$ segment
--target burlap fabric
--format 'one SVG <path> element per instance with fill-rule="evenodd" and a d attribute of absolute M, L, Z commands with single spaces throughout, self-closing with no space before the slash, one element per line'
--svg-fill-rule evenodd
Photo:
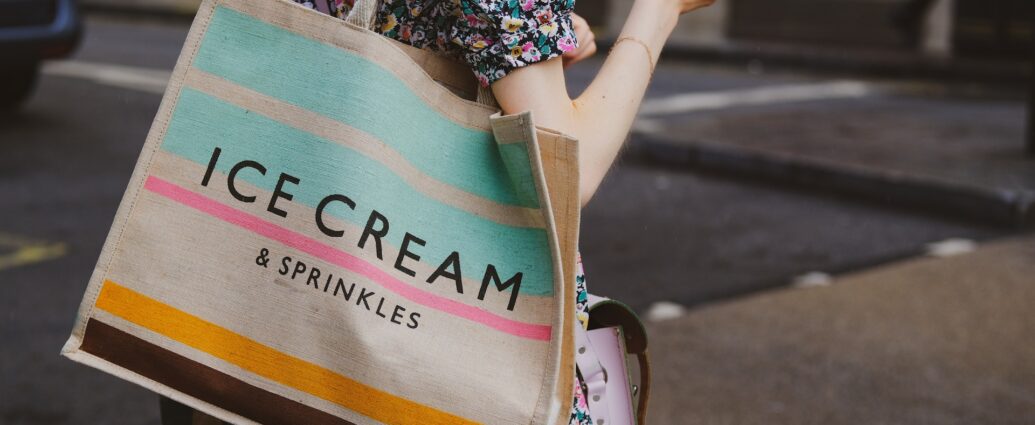
<path fill-rule="evenodd" d="M 74 330 L 62 353 L 70 358 L 141 385 L 224 420 L 241 423 L 538 424 L 566 422 L 573 390 L 574 263 L 579 211 L 575 140 L 534 126 L 530 113 L 501 117 L 487 92 L 469 85 L 469 72 L 439 57 L 398 44 L 371 31 L 373 3 L 362 0 L 347 23 L 280 0 L 206 0 L 197 15 L 85 295 Z"/>

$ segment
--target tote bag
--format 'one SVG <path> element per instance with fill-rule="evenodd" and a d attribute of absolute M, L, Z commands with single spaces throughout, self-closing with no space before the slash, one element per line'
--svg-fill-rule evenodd
<path fill-rule="evenodd" d="M 376 2 L 359 0 L 347 23 L 282 0 L 205 0 L 196 17 L 84 297 L 72 334 L 62 351 L 64 356 L 158 392 L 223 420 L 239 423 L 540 424 L 567 422 L 574 376 L 574 263 L 579 211 L 576 141 L 558 133 L 534 127 L 531 114 L 501 116 L 483 89 L 475 102 L 453 93 L 476 93 L 469 71 L 427 52 L 401 45 L 372 31 Z"/>

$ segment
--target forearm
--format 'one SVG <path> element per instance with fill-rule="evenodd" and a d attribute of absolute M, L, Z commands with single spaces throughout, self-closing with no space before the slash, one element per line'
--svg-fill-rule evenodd
<path fill-rule="evenodd" d="M 640 41 L 627 40 L 616 44 L 606 59 L 602 68 L 586 90 L 574 100 L 568 98 L 560 57 L 515 70 L 506 77 L 493 84 L 492 88 L 504 112 L 509 114 L 530 110 L 538 125 L 554 129 L 579 139 L 580 197 L 583 204 L 589 201 L 620 151 L 634 120 L 651 76 L 651 64 L 656 63 L 662 47 L 674 27 L 679 15 L 678 2 L 671 0 L 636 0 L 620 35 Z"/>
<path fill-rule="evenodd" d="M 674 27 L 678 17 L 678 12 L 671 2 L 663 0 L 636 0 L 628 18 L 618 39 L 629 37 L 643 42 L 647 47 L 631 39 L 617 43 L 608 55 L 600 71 L 585 91 L 572 102 L 571 130 L 580 142 L 580 191 L 583 203 L 588 202 L 618 155 L 635 119 L 651 77 L 651 64 L 656 64 L 662 48 Z"/>

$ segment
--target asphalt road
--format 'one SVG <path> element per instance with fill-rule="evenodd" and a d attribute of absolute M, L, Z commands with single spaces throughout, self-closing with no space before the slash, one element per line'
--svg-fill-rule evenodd
<path fill-rule="evenodd" d="M 0 424 L 158 423 L 156 398 L 146 391 L 60 358 L 57 353 L 67 336 L 80 299 L 161 97 L 152 90 L 108 84 L 98 79 L 52 72 L 42 78 L 35 96 L 20 113 L 0 118 L 0 313 L 0 337 L 5 342 L 0 349 Z M 920 254 L 926 244 L 950 238 L 988 239 L 1008 235 L 1011 231 L 755 182 L 739 181 L 656 167 L 627 158 L 616 167 L 584 214 L 581 245 L 591 291 L 622 299 L 641 311 L 659 300 L 693 306 L 789 284 L 795 276 L 812 271 L 841 273 Z M 89 21 L 83 47 L 72 61 L 153 70 L 145 80 L 171 69 L 186 32 L 185 25 L 96 20 Z M 808 81 L 813 77 L 751 75 L 738 70 L 662 64 L 650 96 L 786 84 L 790 81 Z M 571 70 L 573 86 L 583 86 L 597 63 L 590 63 Z"/>

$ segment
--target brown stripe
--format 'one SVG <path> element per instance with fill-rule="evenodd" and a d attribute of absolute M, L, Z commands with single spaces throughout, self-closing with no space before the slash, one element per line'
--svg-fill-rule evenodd
<path fill-rule="evenodd" d="M 159 347 L 91 317 L 88 322 L 81 349 L 89 353 L 170 387 L 181 392 L 257 422 L 268 424 L 353 424 L 323 411 L 310 407 L 254 386 L 209 367 Z"/>

